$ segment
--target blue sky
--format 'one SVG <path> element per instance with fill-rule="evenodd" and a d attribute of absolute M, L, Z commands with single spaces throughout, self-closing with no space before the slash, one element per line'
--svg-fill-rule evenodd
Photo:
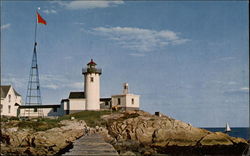
<path fill-rule="evenodd" d="M 248 126 L 249 80 L 249 52 L 248 5 L 246 1 L 231 2 L 227 1 L 222 2 L 208 1 L 197 2 L 171 1 L 108 1 L 52 1 L 48 2 L 44 1 L 32 2 L 3 1 L 1 11 L 1 50 L 2 84 L 12 84 L 25 99 L 34 41 L 35 11 L 37 7 L 41 7 L 40 14 L 47 22 L 46 26 L 39 24 L 37 37 L 38 47 L 38 61 L 43 104 L 58 104 L 62 98 L 67 98 L 70 91 L 83 91 L 83 77 L 80 70 L 93 58 L 103 72 L 101 76 L 101 97 L 109 97 L 114 94 L 121 93 L 123 83 L 128 82 L 131 93 L 141 94 L 141 109 L 150 112 L 160 111 L 174 118 L 190 123 L 195 126 L 203 127 L 222 126 L 227 122 L 232 126 Z"/>

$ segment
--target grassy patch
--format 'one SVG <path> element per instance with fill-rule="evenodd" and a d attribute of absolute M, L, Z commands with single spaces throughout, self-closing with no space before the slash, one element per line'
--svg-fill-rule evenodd
<path fill-rule="evenodd" d="M 18 128 L 23 129 L 33 129 L 35 131 L 44 131 L 52 128 L 64 126 L 57 121 L 59 120 L 52 119 L 48 119 L 44 118 L 42 119 L 37 119 L 37 121 L 20 121 L 17 125 Z"/>
<path fill-rule="evenodd" d="M 20 129 L 30 129 L 36 131 L 44 131 L 52 128 L 59 127 L 63 126 L 63 125 L 59 123 L 59 121 L 55 119 L 41 118 L 36 118 L 24 120 L 20 120 L 17 118 L 13 119 L 15 118 L 9 119 L 1 120 L 2 124 L 3 127 L 7 128 L 18 127 Z"/>
<path fill-rule="evenodd" d="M 1 122 L 5 122 L 18 120 L 20 119 L 17 117 L 11 117 L 1 116 L 0 120 Z"/>
<path fill-rule="evenodd" d="M 111 114 L 111 112 L 107 110 L 102 110 L 104 111 L 83 111 L 76 113 L 71 114 L 60 117 L 57 119 L 60 120 L 71 119 L 71 117 L 75 117 L 73 118 L 80 120 L 84 120 L 87 124 L 87 125 L 91 127 L 99 126 L 103 126 L 107 123 L 105 121 L 101 119 L 101 116 L 104 115 Z"/>
<path fill-rule="evenodd" d="M 5 127 L 17 127 L 20 129 L 31 129 L 35 131 L 44 131 L 52 128 L 64 126 L 58 122 L 65 120 L 70 120 L 72 116 L 73 117 L 78 120 L 84 120 L 87 124 L 87 125 L 91 127 L 100 126 L 105 126 L 106 124 L 106 122 L 100 118 L 102 117 L 100 116 L 110 114 L 112 112 L 104 110 L 106 111 L 84 111 L 67 115 L 63 116 L 60 117 L 56 119 L 42 118 L 36 118 L 25 120 L 18 120 L 18 118 L 8 119 L 10 118 L 2 120 L 2 122 L 6 122 Z"/>

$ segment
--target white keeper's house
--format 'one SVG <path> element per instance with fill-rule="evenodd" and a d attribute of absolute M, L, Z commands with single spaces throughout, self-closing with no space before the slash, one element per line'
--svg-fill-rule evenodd
<path fill-rule="evenodd" d="M 0 86 L 1 103 L 0 104 L 0 114 L 6 116 L 17 116 L 18 112 L 18 109 L 21 104 L 21 99 L 22 101 L 21 95 L 10 85 L 6 85 L 4 86 Z"/>
<path fill-rule="evenodd" d="M 3 88 L 4 94 L 1 93 L 2 115 L 11 116 L 28 116 L 32 117 L 45 116 L 60 116 L 86 110 L 96 110 L 94 111 L 103 110 L 108 110 L 112 109 L 119 110 L 139 110 L 139 95 L 129 93 L 128 83 L 124 83 L 123 87 L 123 91 L 121 94 L 113 95 L 107 98 L 100 98 L 100 77 L 102 73 L 102 69 L 96 67 L 97 65 L 92 59 L 87 65 L 87 67 L 82 69 L 82 73 L 84 77 L 84 90 L 82 91 L 70 92 L 68 98 L 62 99 L 60 104 L 50 105 L 21 105 L 21 96 L 9 85 L 9 89 Z M 11 100 L 8 100 L 10 96 Z M 3 98 L 3 104 L 2 102 Z"/>

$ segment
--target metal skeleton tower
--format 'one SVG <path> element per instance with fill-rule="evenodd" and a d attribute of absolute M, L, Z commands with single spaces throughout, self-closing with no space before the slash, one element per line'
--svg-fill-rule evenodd
<path fill-rule="evenodd" d="M 30 116 L 31 114 L 29 113 L 36 113 L 37 116 L 43 116 L 43 111 L 41 107 L 40 109 L 38 105 L 42 105 L 42 101 L 40 88 L 39 77 L 38 67 L 37 58 L 37 52 L 36 48 L 37 44 L 36 39 L 37 25 L 37 21 L 36 19 L 35 30 L 35 39 L 33 53 L 32 61 L 30 71 L 28 85 L 27 89 L 26 100 L 25 105 L 36 105 L 36 107 L 28 108 L 24 111 L 24 115 Z M 30 110 L 33 109 L 35 110 Z"/>
<path fill-rule="evenodd" d="M 40 105 L 42 104 L 40 88 L 39 80 L 39 76 L 37 60 L 37 56 L 36 47 L 37 43 L 35 43 L 34 47 L 32 60 L 30 72 L 28 84 L 26 99 L 26 105 Z"/>

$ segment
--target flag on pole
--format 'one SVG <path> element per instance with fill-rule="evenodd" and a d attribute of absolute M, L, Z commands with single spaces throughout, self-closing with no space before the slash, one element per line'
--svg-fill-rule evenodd
<path fill-rule="evenodd" d="M 45 24 L 46 26 L 47 23 L 41 16 L 37 11 L 37 23 Z"/>

